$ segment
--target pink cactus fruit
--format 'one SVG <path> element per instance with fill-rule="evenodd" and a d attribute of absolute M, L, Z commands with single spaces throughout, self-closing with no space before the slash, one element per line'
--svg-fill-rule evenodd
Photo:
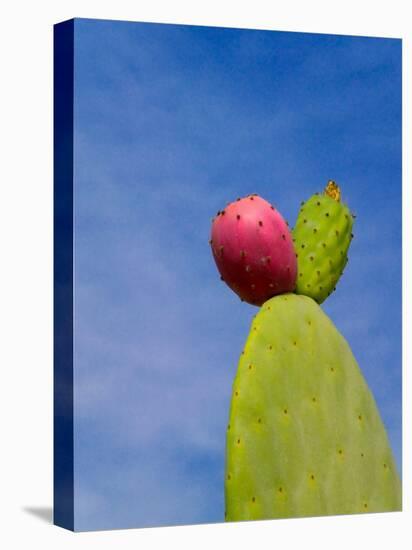
<path fill-rule="evenodd" d="M 244 301 L 256 306 L 260 306 L 271 297 L 279 294 L 294 291 L 296 282 L 297 265 L 295 252 L 291 234 L 286 222 L 277 210 L 269 203 L 257 195 L 250 195 L 229 204 L 213 219 L 210 244 L 214 258 L 222 280 Z"/>

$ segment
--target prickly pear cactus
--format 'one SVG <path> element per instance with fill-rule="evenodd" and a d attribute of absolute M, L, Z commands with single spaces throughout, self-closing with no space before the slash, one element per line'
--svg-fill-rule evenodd
<path fill-rule="evenodd" d="M 227 521 L 392 511 L 401 509 L 401 493 L 400 482 L 385 430 L 372 396 L 347 343 L 312 298 L 292 294 L 284 294 L 271 299 L 264 304 L 255 318 L 241 358 L 234 383 L 227 437 L 225 482 L 226 516 Z"/>
<path fill-rule="evenodd" d="M 323 194 L 315 194 L 307 202 L 302 204 L 293 232 L 293 236 L 298 264 L 298 273 L 296 285 L 296 293 L 309 296 L 319 303 L 323 302 L 333 291 L 342 273 L 347 262 L 347 253 L 352 237 L 353 217 L 347 206 L 340 201 L 340 190 L 334 181 L 330 181 Z"/>

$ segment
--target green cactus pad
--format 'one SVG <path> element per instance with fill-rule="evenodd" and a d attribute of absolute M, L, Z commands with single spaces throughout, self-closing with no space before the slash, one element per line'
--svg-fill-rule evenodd
<path fill-rule="evenodd" d="M 319 303 L 323 302 L 334 289 L 342 273 L 347 262 L 347 253 L 352 237 L 353 217 L 347 206 L 340 202 L 340 191 L 334 182 L 329 182 L 324 194 L 317 194 L 311 197 L 307 202 L 302 204 L 293 232 L 293 236 L 298 265 L 298 271 L 296 287 L 296 293 L 309 296 Z M 329 186 L 335 186 L 332 192 L 328 192 Z"/>
<path fill-rule="evenodd" d="M 401 486 L 387 436 L 372 395 L 346 341 L 320 307 L 310 298 L 293 294 L 285 294 L 268 300 L 254 318 L 249 336 L 241 356 L 233 388 L 226 447 L 225 493 L 226 508 L 225 517 L 227 521 L 393 511 L 401 509 Z"/>

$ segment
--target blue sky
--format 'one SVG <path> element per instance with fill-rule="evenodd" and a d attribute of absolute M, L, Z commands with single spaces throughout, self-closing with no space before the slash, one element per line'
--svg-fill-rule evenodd
<path fill-rule="evenodd" d="M 300 202 L 321 189 L 330 177 L 341 184 L 345 201 L 357 215 L 348 267 L 334 294 L 322 306 L 347 339 L 376 398 L 400 468 L 401 464 L 401 48 L 400 40 L 86 20 L 75 21 L 75 523 L 78 530 L 216 522 L 222 520 L 224 508 L 223 487 L 225 431 L 232 384 L 239 355 L 256 308 L 243 303 L 220 282 L 208 245 L 211 218 L 221 207 L 238 196 L 254 192 L 273 202 L 293 226 Z"/>

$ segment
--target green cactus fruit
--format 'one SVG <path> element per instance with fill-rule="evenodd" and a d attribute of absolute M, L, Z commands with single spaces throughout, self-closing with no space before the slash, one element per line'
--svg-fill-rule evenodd
<path fill-rule="evenodd" d="M 332 293 L 347 263 L 347 253 L 352 237 L 353 217 L 347 206 L 340 201 L 340 189 L 333 180 L 329 182 L 323 194 L 315 194 L 307 202 L 302 204 L 293 232 L 293 236 L 298 264 L 298 273 L 296 287 L 296 293 L 308 296 L 321 303 Z"/>
<path fill-rule="evenodd" d="M 249 336 L 241 356 L 233 388 L 226 447 L 225 496 L 226 506 L 225 519 L 230 521 L 391 511 L 401 510 L 401 486 L 386 432 L 372 395 L 346 341 L 320 307 L 309 297 L 293 294 L 285 294 L 267 300 L 254 319 Z"/>

